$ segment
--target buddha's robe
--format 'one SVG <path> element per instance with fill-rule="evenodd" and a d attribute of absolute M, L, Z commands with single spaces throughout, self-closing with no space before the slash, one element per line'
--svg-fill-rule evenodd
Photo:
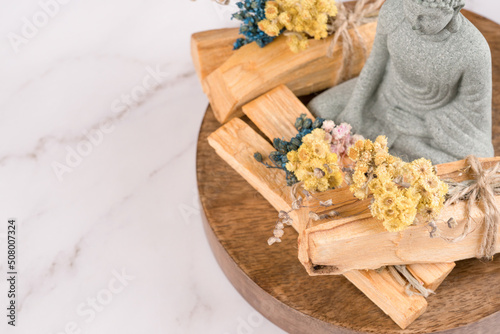
<path fill-rule="evenodd" d="M 340 122 L 345 121 L 352 123 L 354 130 L 368 138 L 375 139 L 379 134 L 388 136 L 391 153 L 409 161 L 422 157 L 430 158 L 435 164 L 459 160 L 471 154 L 481 157 L 491 157 L 494 153 L 491 141 L 492 131 L 491 106 L 492 96 L 492 74 L 491 55 L 488 44 L 480 32 L 460 13 L 454 21 L 454 31 L 445 30 L 439 37 L 416 34 L 406 17 L 400 0 L 388 0 L 381 9 L 376 36 L 372 53 L 359 78 L 333 88 L 312 100 L 308 106 L 315 115 Z M 359 113 L 352 112 L 350 106 L 356 105 L 355 98 L 362 101 Z"/>

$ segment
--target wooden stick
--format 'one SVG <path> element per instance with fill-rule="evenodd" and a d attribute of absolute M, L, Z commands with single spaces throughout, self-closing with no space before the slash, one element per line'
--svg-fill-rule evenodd
<path fill-rule="evenodd" d="M 275 138 L 284 138 L 288 140 L 297 135 L 297 131 L 294 125 L 296 118 L 305 113 L 308 118 L 315 119 L 310 112 L 301 102 L 291 90 L 284 85 L 281 85 L 242 107 L 243 111 L 252 121 L 271 141 Z"/>
<path fill-rule="evenodd" d="M 311 266 L 321 266 L 323 271 L 328 270 L 328 274 L 339 274 L 356 269 L 375 269 L 385 265 L 443 262 L 450 262 L 475 257 L 483 232 L 479 225 L 462 241 L 455 243 L 451 243 L 438 237 L 431 239 L 429 234 L 430 228 L 424 225 L 412 226 L 401 232 L 387 232 L 379 221 L 372 217 L 367 208 L 366 201 L 358 201 L 351 204 L 350 212 L 346 214 L 342 218 L 327 222 L 323 221 L 317 223 L 304 231 L 301 247 L 302 261 Z M 444 210 L 435 221 L 439 229 L 444 234 L 451 237 L 458 235 L 463 229 L 465 222 L 465 203 L 459 203 Z M 442 179 L 453 179 L 459 182 L 472 177 L 465 171 L 467 163 L 464 160 L 436 166 L 438 174 Z M 346 190 L 340 189 L 318 194 L 317 198 L 307 205 L 318 206 L 319 202 L 331 198 L 335 201 L 345 195 Z M 475 208 L 471 214 L 472 218 L 479 224 L 483 217 L 483 211 L 479 208 Z M 500 158 L 482 159 L 484 168 L 489 168 L 500 161 Z M 451 231 L 447 223 L 452 216 L 457 220 L 458 226 Z M 341 213 L 347 210 L 345 204 L 338 209 Z M 497 252 L 500 252 L 500 239 L 497 243 Z M 320 208 L 319 213 L 333 208 Z M 416 275 L 424 281 L 425 275 Z M 500 196 L 496 199 L 500 205 Z M 356 211 L 361 214 L 352 215 Z M 377 248 L 377 253 L 371 250 Z M 409 270 L 415 271 L 416 267 Z"/>
<path fill-rule="evenodd" d="M 196 72 L 206 94 L 206 91 L 203 82 L 206 77 L 224 63 L 233 53 L 233 45 L 239 36 L 239 28 L 227 28 L 225 29 L 221 29 L 205 31 L 196 33 L 191 36 L 191 54 Z"/>
<path fill-rule="evenodd" d="M 226 122 L 237 114 L 241 106 L 281 84 L 285 84 L 297 95 L 307 95 L 333 86 L 337 81 L 339 65 L 343 62 L 341 42 L 336 47 L 332 58 L 325 57 L 332 37 L 322 40 L 311 40 L 309 48 L 297 54 L 290 51 L 285 36 L 280 36 L 274 41 L 262 49 L 254 43 L 246 45 L 236 51 L 219 67 L 206 77 L 203 84 L 217 119 L 222 123 Z M 351 60 L 350 78 L 358 75 L 364 64 L 366 58 L 358 46 Z M 376 29 L 376 21 L 362 26 L 358 29 L 370 52 Z M 195 49 L 193 59 L 202 59 Z M 357 40 L 355 33 L 351 32 L 353 39 Z"/>
<path fill-rule="evenodd" d="M 269 155 L 275 149 L 270 144 L 249 126 L 239 118 L 235 118 L 225 125 L 210 135 L 208 138 L 209 143 L 221 157 L 261 194 L 266 198 L 275 209 L 288 211 L 291 210 L 292 199 L 283 174 L 283 170 L 268 168 L 254 159 L 254 153 L 259 152 L 265 157 Z"/>
<path fill-rule="evenodd" d="M 379 272 L 371 270 L 363 270 L 347 272 L 343 275 L 360 290 L 373 302 L 381 309 L 397 324 L 403 329 L 408 326 L 425 312 L 428 304 L 425 298 L 421 296 L 408 296 L 404 286 L 400 285 L 389 272 L 386 268 Z"/>

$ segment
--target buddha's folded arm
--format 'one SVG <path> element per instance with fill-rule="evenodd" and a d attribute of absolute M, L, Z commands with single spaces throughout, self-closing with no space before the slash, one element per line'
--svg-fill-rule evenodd
<path fill-rule="evenodd" d="M 489 157 L 494 155 L 491 139 L 491 103 L 492 99 L 491 80 L 491 62 L 472 62 L 463 75 L 455 100 L 441 109 L 428 112 L 425 117 L 425 123 L 432 137 L 431 145 L 442 150 L 457 159 L 461 159 L 469 154 L 473 154 L 482 157 Z"/>

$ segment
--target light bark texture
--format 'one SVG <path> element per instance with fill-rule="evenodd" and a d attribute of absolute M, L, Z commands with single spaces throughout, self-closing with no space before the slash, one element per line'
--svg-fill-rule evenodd
<path fill-rule="evenodd" d="M 253 43 L 244 46 L 235 52 L 221 65 L 203 80 L 203 88 L 209 99 L 215 115 L 222 124 L 234 117 L 241 115 L 241 107 L 247 103 L 281 84 L 285 84 L 298 96 L 311 94 L 333 86 L 340 81 L 338 70 L 343 61 L 342 52 L 342 42 L 336 45 L 332 59 L 326 56 L 332 37 L 322 40 L 311 40 L 307 49 L 299 53 L 293 53 L 287 44 L 285 36 L 281 36 L 263 48 Z M 351 78 L 359 74 L 366 60 L 362 48 L 357 45 L 349 63 L 350 68 L 345 79 Z M 373 22 L 362 26 L 358 28 L 369 54 L 373 43 L 377 23 Z M 214 66 L 201 66 L 206 58 L 203 54 L 197 54 L 195 49 L 193 57 L 199 68 L 210 68 Z M 357 41 L 357 36 L 351 30 L 352 39 Z"/>
<path fill-rule="evenodd" d="M 438 236 L 431 238 L 430 234 L 431 228 L 425 224 L 411 226 L 402 232 L 389 232 L 383 227 L 382 222 L 372 217 L 369 211 L 370 200 L 359 201 L 347 195 L 348 188 L 328 191 L 318 194 L 316 199 L 306 205 L 316 208 L 315 213 L 320 214 L 334 210 L 338 212 L 340 218 L 334 220 L 330 219 L 309 223 L 301 236 L 300 249 L 301 261 L 310 268 L 322 268 L 319 273 L 339 274 L 358 269 L 375 269 L 387 265 L 447 262 L 451 262 L 475 257 L 483 236 L 483 230 L 480 225 L 484 215 L 480 207 L 476 207 L 470 214 L 477 223 L 477 227 L 462 241 L 454 243 L 445 240 Z M 467 215 L 464 201 L 444 209 L 435 221 L 442 236 L 451 238 L 460 235 L 463 229 Z M 441 179 L 452 179 L 456 181 L 462 181 L 473 177 L 467 172 L 465 159 L 447 164 L 437 165 L 437 172 Z M 485 170 L 500 162 L 500 158 L 481 159 Z M 319 202 L 333 199 L 333 207 L 319 207 Z M 458 225 L 451 230 L 447 223 L 450 218 L 455 218 Z M 500 253 L 500 241 L 495 249 Z M 340 201 L 344 198 L 352 199 L 352 201 Z M 496 201 L 500 203 L 499 196 Z"/>
<path fill-rule="evenodd" d="M 233 47 L 234 42 L 239 38 L 239 28 L 227 28 L 225 29 L 220 29 L 204 31 L 196 33 L 191 36 L 191 54 L 194 66 L 198 77 L 203 87 L 204 79 L 211 73 L 224 63 L 234 52 Z"/>

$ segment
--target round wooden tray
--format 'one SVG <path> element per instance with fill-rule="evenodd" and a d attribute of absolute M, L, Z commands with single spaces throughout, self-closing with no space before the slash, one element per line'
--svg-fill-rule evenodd
<path fill-rule="evenodd" d="M 276 210 L 236 172 L 220 158 L 208 144 L 207 137 L 220 126 L 209 106 L 199 132 L 197 152 L 197 174 L 199 193 L 205 215 L 204 226 L 211 247 L 224 273 L 239 292 L 253 307 L 278 326 L 291 333 L 426 333 L 443 331 L 447 333 L 500 333 L 500 257 L 489 263 L 473 260 L 461 261 L 433 296 L 429 297 L 427 311 L 405 330 L 401 329 L 362 293 L 342 276 L 309 277 L 297 258 L 297 233 L 291 228 L 287 228 L 282 243 L 268 246 L 266 241 L 271 235 L 277 216 Z M 500 151 L 500 26 L 476 14 L 464 11 L 465 15 L 480 29 L 489 42 L 494 56 L 494 111 L 493 122 L 494 144 L 498 155 Z"/>

